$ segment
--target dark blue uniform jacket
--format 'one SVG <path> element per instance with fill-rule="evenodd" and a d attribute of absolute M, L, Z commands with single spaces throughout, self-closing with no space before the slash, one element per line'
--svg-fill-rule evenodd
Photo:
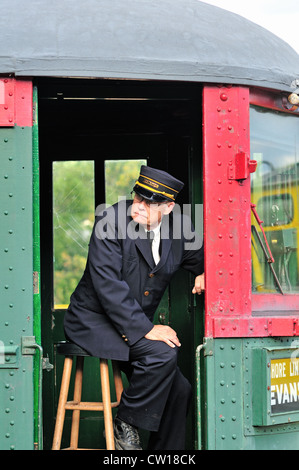
<path fill-rule="evenodd" d="M 149 243 L 142 228 L 133 221 L 130 215 L 130 201 L 123 201 L 103 211 L 97 216 L 90 242 L 87 262 L 84 274 L 72 296 L 65 318 L 64 325 L 67 338 L 84 348 L 93 356 L 126 361 L 129 357 L 129 347 L 152 330 L 154 313 L 174 273 L 182 266 L 196 276 L 204 272 L 203 250 L 198 241 L 194 242 L 194 233 L 189 219 L 174 210 L 169 216 L 164 216 L 161 225 L 161 258 L 158 264 L 154 264 Z"/>

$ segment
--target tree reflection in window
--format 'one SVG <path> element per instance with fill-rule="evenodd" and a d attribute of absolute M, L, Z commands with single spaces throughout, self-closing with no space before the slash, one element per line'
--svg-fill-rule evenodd
<path fill-rule="evenodd" d="M 54 267 L 53 271 L 54 279 L 54 308 L 67 308 L 71 294 L 75 288 L 83 273 L 85 267 L 88 249 L 88 245 L 94 221 L 94 161 L 64 161 L 60 162 L 53 162 L 53 223 Z"/>

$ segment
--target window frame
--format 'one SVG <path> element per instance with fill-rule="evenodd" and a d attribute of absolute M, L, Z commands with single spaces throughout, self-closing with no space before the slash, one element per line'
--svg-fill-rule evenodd
<path fill-rule="evenodd" d="M 268 326 L 268 336 L 294 336 L 299 335 L 299 294 L 289 293 L 282 294 L 278 293 L 256 293 L 252 292 L 252 315 L 260 318 L 264 315 Z M 299 107 L 294 107 L 288 103 L 288 93 L 276 93 L 262 90 L 252 89 L 250 92 L 250 107 L 252 105 L 274 111 L 290 114 L 299 117 Z"/>

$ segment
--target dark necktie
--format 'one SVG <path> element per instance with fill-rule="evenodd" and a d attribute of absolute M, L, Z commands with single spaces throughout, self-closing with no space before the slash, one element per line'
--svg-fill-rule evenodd
<path fill-rule="evenodd" d="M 150 244 L 151 246 L 154 238 L 154 232 L 152 231 L 147 231 L 147 239 L 149 240 Z"/>

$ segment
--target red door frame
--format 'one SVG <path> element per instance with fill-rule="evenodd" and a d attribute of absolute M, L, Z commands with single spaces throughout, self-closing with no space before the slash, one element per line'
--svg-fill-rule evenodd
<path fill-rule="evenodd" d="M 32 97 L 32 91 L 33 87 L 31 79 L 18 79 L 6 77 L 0 77 L 0 127 L 13 127 L 16 125 L 20 127 L 32 127 L 33 122 Z"/>
<path fill-rule="evenodd" d="M 295 336 L 299 335 L 299 295 L 261 294 L 252 294 L 251 265 L 251 206 L 250 175 L 256 165 L 250 159 L 250 118 L 249 111 L 251 103 L 282 111 L 295 113 L 287 105 L 284 97 L 260 91 L 253 92 L 245 86 L 204 86 L 203 95 L 203 143 L 204 165 L 204 232 L 206 259 L 205 263 L 206 283 L 205 310 L 205 337 L 246 337 Z M 275 315 L 268 315 L 270 304 Z"/>

